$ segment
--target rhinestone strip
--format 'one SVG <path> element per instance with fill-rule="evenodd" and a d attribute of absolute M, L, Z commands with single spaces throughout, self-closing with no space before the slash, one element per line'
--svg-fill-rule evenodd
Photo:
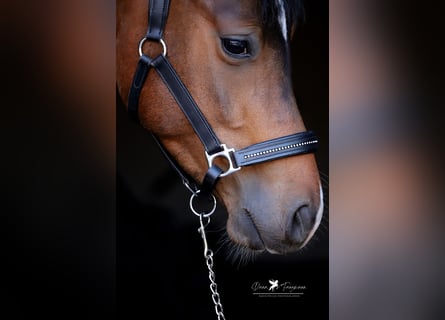
<path fill-rule="evenodd" d="M 303 142 L 289 145 L 262 151 L 246 155 L 242 158 L 247 159 L 262 156 L 268 154 L 279 152 L 285 150 L 292 149 L 311 144 L 318 143 L 318 140 L 311 140 L 309 141 Z"/>

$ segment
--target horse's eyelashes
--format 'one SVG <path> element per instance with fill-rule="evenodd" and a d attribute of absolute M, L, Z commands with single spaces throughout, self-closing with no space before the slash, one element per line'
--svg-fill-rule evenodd
<path fill-rule="evenodd" d="M 222 38 L 222 45 L 226 53 L 233 57 L 243 59 L 243 58 L 247 58 L 251 56 L 251 50 L 250 45 L 248 40 L 239 39 L 227 38 Z"/>

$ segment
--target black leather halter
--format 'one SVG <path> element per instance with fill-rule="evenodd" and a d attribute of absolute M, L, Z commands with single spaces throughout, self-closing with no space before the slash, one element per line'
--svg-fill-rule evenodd
<path fill-rule="evenodd" d="M 139 121 L 138 114 L 139 97 L 149 71 L 153 66 L 167 87 L 203 144 L 209 168 L 200 186 L 190 178 L 171 156 L 154 135 L 154 137 L 167 159 L 181 177 L 186 187 L 195 195 L 202 191 L 211 193 L 218 179 L 231 174 L 241 169 L 241 167 L 292 156 L 313 152 L 317 149 L 318 139 L 312 131 L 301 132 L 255 144 L 239 150 L 232 149 L 222 144 L 167 58 L 167 46 L 163 39 L 163 35 L 168 14 L 169 6 L 169 0 L 151 0 L 149 6 L 148 29 L 146 34 L 139 44 L 139 52 L 140 58 L 134 76 L 129 95 L 128 106 L 128 112 L 135 121 Z M 149 57 L 143 53 L 142 47 L 146 41 L 159 42 L 163 48 L 163 52 L 155 58 Z M 214 160 L 221 157 L 225 158 L 229 167 L 225 171 L 215 164 Z"/>

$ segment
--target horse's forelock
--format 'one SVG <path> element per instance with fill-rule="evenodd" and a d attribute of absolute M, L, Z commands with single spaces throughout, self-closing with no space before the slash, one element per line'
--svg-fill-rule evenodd
<path fill-rule="evenodd" d="M 278 28 L 280 27 L 280 23 L 281 5 L 285 12 L 287 26 L 287 30 L 291 30 L 292 27 L 296 26 L 299 21 L 304 15 L 304 9 L 303 5 L 302 0 L 259 0 L 260 11 L 261 15 L 261 20 L 263 27 L 267 30 Z"/>

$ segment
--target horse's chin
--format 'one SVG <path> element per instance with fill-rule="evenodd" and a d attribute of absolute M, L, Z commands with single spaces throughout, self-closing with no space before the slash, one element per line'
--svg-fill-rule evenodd
<path fill-rule="evenodd" d="M 267 253 L 277 255 L 286 255 L 297 251 L 303 248 L 309 241 L 312 237 L 313 231 L 311 230 L 306 231 L 306 236 L 302 238 L 300 242 L 276 241 L 270 241 L 270 237 L 264 235 L 268 233 L 259 229 L 247 213 L 243 215 L 249 217 L 246 219 L 240 218 L 245 221 L 240 223 L 239 219 L 229 219 L 227 223 L 227 234 L 230 241 L 231 255 L 240 255 L 242 259 L 246 256 L 256 256 L 260 254 Z"/>
<path fill-rule="evenodd" d="M 267 253 L 275 255 L 284 255 L 292 253 L 297 251 L 301 249 L 306 246 L 307 242 L 311 239 L 307 239 L 307 241 L 306 241 L 300 245 L 295 245 L 291 247 L 285 246 L 287 247 L 284 247 L 279 250 L 265 246 L 261 247 L 262 248 L 256 247 L 252 247 L 248 245 L 238 243 L 232 240 L 232 246 L 238 248 L 235 250 L 244 251 L 245 251 L 251 254 L 255 255 Z"/>
<path fill-rule="evenodd" d="M 300 246 L 296 246 L 292 248 L 281 251 L 278 251 L 274 249 L 268 248 L 265 245 L 261 248 L 256 247 L 254 248 L 244 244 L 241 244 L 232 240 L 229 237 L 228 252 L 228 256 L 230 260 L 235 263 L 236 262 L 239 264 L 245 264 L 249 263 L 254 262 L 257 257 L 269 254 L 276 255 L 285 255 L 299 250 L 304 247 L 306 243 Z"/>

